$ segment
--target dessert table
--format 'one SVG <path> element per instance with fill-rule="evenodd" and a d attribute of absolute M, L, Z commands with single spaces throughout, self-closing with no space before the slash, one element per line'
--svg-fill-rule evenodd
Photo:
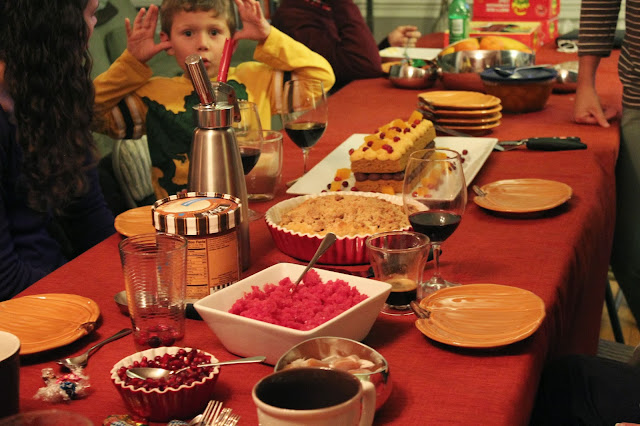
<path fill-rule="evenodd" d="M 573 197 L 565 204 L 544 214 L 531 217 L 504 216 L 483 210 L 472 202 L 472 191 L 459 229 L 443 244 L 442 273 L 449 279 L 463 283 L 494 283 L 524 288 L 540 296 L 546 305 L 546 316 L 540 328 L 530 338 L 504 347 L 488 349 L 466 349 L 448 346 L 430 340 L 416 329 L 413 316 L 391 317 L 380 314 L 365 341 L 389 360 L 394 389 L 388 401 L 378 412 L 374 424 L 474 424 L 512 425 L 527 424 L 542 367 L 548 358 L 568 352 L 596 353 L 612 237 L 615 207 L 614 167 L 618 151 L 618 124 L 608 129 L 572 123 L 573 94 L 553 94 L 544 110 L 520 115 L 503 114 L 502 124 L 486 136 L 506 140 L 538 136 L 580 136 L 588 146 L 587 150 L 548 152 L 519 149 L 507 152 L 493 152 L 472 183 L 480 185 L 507 178 L 539 178 L 561 181 L 573 187 Z M 22 357 L 20 396 L 21 411 L 52 408 L 52 404 L 32 398 L 42 385 L 41 368 L 52 367 L 58 372 L 54 359 L 77 354 L 130 324 L 130 319 L 120 313 L 112 297 L 125 288 L 118 252 L 119 235 L 114 235 L 25 290 L 20 296 L 47 293 L 73 293 L 93 299 L 101 309 L 100 326 L 92 333 L 64 347 Z M 311 150 L 310 165 L 315 165 L 352 133 L 369 133 L 395 118 L 407 118 L 416 107 L 418 91 L 393 88 L 385 78 L 355 81 L 329 98 L 330 116 L 328 128 L 319 143 Z M 85 371 L 92 386 L 88 397 L 55 407 L 85 414 L 98 426 L 109 415 L 127 413 L 124 405 L 109 378 L 109 371 L 116 362 L 135 351 L 133 340 L 129 335 L 102 348 L 91 357 Z M 258 380 L 273 371 L 271 366 L 250 364 L 223 368 L 213 396 L 242 416 L 241 424 L 257 424 L 256 411 L 251 399 L 251 389 Z M 278 251 L 263 220 L 250 223 L 252 265 L 245 276 L 279 262 L 300 262 Z M 188 319 L 184 345 L 212 352 L 220 361 L 237 358 L 226 350 L 204 322 Z M 621 90 L 616 71 L 617 52 L 603 62 L 599 73 L 600 95 L 605 102 L 620 106 Z M 297 177 L 302 171 L 302 152 L 285 136 L 285 162 L 282 183 Z M 551 44 L 538 52 L 537 63 L 557 63 L 576 59 L 576 54 L 558 53 Z M 282 184 L 274 201 L 251 204 L 251 208 L 262 213 L 275 203 L 290 197 Z M 419 42 L 421 46 L 438 46 L 438 36 L 427 36 Z M 360 271 L 367 266 L 344 267 Z"/>

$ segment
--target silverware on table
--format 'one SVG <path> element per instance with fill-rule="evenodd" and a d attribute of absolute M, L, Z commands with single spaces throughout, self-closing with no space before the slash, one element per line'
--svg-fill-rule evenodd
<path fill-rule="evenodd" d="M 131 378 L 138 378 L 144 380 L 148 378 L 155 379 L 165 378 L 171 375 L 174 375 L 186 370 L 193 368 L 191 365 L 177 370 L 171 370 L 163 368 L 139 367 L 127 368 L 126 375 Z M 231 365 L 263 362 L 266 358 L 266 356 L 256 356 L 252 357 L 244 358 L 233 360 L 210 363 L 200 364 L 195 367 L 203 367 Z"/>
<path fill-rule="evenodd" d="M 554 151 L 565 150 L 573 150 L 586 149 L 587 145 L 583 143 L 579 137 L 575 136 L 569 137 L 539 137 L 527 138 L 519 140 L 505 141 L 499 141 L 496 145 L 495 149 L 501 151 L 507 151 L 515 149 L 521 146 L 525 146 L 528 150 Z"/>
<path fill-rule="evenodd" d="M 56 360 L 56 364 L 57 363 L 64 367 L 71 369 L 79 367 L 83 367 L 87 364 L 89 356 L 93 354 L 93 352 L 102 346 L 108 343 L 121 338 L 131 333 L 133 329 L 127 328 L 120 331 L 114 335 L 96 344 L 91 347 L 84 353 L 75 357 L 65 358 Z"/>
<path fill-rule="evenodd" d="M 420 319 L 428 319 L 430 316 L 430 311 L 427 310 L 423 308 L 415 301 L 411 301 L 410 303 L 410 307 L 414 314 Z"/>
<path fill-rule="evenodd" d="M 473 190 L 478 196 L 483 197 L 487 195 L 488 194 L 479 187 L 480 186 L 474 185 L 472 187 Z"/>
<path fill-rule="evenodd" d="M 302 280 L 306 274 L 309 270 L 326 251 L 334 244 L 337 239 L 336 235 L 330 232 L 324 236 L 324 237 L 321 243 L 313 257 L 310 261 L 307 266 L 291 288 L 289 293 L 292 293 L 296 290 L 298 285 Z"/>

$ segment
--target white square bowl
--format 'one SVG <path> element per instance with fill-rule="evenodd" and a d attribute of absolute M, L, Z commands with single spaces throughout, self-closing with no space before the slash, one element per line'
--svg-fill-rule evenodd
<path fill-rule="evenodd" d="M 328 321 L 310 330 L 304 331 L 289 328 L 229 313 L 229 310 L 236 301 L 252 290 L 252 286 L 262 287 L 267 284 L 278 284 L 282 278 L 290 277 L 294 282 L 304 269 L 305 265 L 286 263 L 279 263 L 235 283 L 197 301 L 194 306 L 198 312 L 227 350 L 239 356 L 251 356 L 264 355 L 268 364 L 274 365 L 283 354 L 293 346 L 310 338 L 324 336 L 344 337 L 359 341 L 363 340 L 369 332 L 385 302 L 391 288 L 389 284 L 380 281 L 314 268 L 323 282 L 339 279 L 344 281 L 368 297 L 364 300 Z"/>

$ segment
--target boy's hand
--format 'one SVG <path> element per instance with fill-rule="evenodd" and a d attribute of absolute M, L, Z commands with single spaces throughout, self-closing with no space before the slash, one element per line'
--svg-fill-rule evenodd
<path fill-rule="evenodd" d="M 234 38 L 235 40 L 244 39 L 254 40 L 260 42 L 264 42 L 270 33 L 271 29 L 271 26 L 264 16 L 261 7 L 261 2 L 254 0 L 234 0 L 237 7 L 239 16 L 242 21 L 243 29 L 235 33 Z"/>
<path fill-rule="evenodd" d="M 141 62 L 145 63 L 158 53 L 171 47 L 171 41 L 164 41 L 156 44 L 154 39 L 158 16 L 158 7 L 152 4 L 146 12 L 143 7 L 138 13 L 131 27 L 129 18 L 125 18 L 125 25 L 127 37 L 127 49 L 133 56 Z"/>

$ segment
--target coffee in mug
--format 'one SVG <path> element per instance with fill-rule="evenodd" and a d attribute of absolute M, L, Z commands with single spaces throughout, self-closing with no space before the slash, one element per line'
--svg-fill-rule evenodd
<path fill-rule="evenodd" d="M 272 374 L 259 381 L 253 388 L 252 396 L 257 408 L 260 426 L 292 426 L 367 425 L 371 425 L 375 411 L 375 390 L 372 384 L 362 382 L 352 374 L 343 371 L 323 368 L 294 368 Z"/>
<path fill-rule="evenodd" d="M 19 409 L 19 378 L 20 360 L 19 356 L 20 348 L 20 341 L 18 337 L 8 332 L 0 331 L 0 380 L 3 390 L 3 395 L 0 399 L 0 418 L 12 415 L 18 413 Z"/>

